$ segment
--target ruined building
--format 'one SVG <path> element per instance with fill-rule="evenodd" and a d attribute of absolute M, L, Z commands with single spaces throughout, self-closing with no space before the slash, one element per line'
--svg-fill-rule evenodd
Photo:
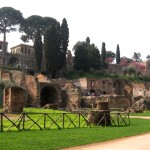
<path fill-rule="evenodd" d="M 32 75 L 25 74 L 25 72 L 16 71 L 12 70 L 0 69 L 0 106 L 3 107 L 5 112 L 21 112 L 23 109 L 23 107 L 38 107 L 58 109 L 60 108 L 73 110 L 77 110 L 83 108 L 88 108 L 93 109 L 97 108 L 100 101 L 108 101 L 110 109 L 117 108 L 123 109 L 125 110 L 141 98 L 150 99 L 150 82 L 140 83 L 134 83 L 134 82 L 116 78 L 83 78 L 77 79 L 70 81 L 66 79 L 50 79 L 42 74 Z M 24 44 L 21 44 L 11 48 L 11 53 L 7 53 L 7 60 L 8 64 L 10 64 L 23 70 L 27 68 L 35 68 L 35 61 L 34 50 L 32 46 Z M 70 51 L 68 51 L 67 60 L 67 70 L 73 70 L 73 58 Z M 0 42 L 0 64 L 3 65 L 3 42 Z M 121 73 L 120 65 L 114 66 L 116 67 L 111 66 L 110 72 L 112 73 L 118 72 Z M 149 75 L 148 66 L 147 67 L 147 75 Z"/>
<path fill-rule="evenodd" d="M 141 98 L 150 99 L 150 82 L 142 83 L 136 83 L 129 81 L 113 78 L 82 78 L 70 81 L 66 79 L 51 79 L 41 74 L 33 75 L 35 76 L 25 74 L 24 72 L 11 70 L 1 69 L 0 72 L 0 105 L 5 112 L 22 112 L 23 107 L 38 107 L 58 109 L 62 109 L 77 110 L 87 108 L 94 109 L 98 107 L 98 103 L 102 101 L 108 101 L 110 109 L 117 108 L 126 110 L 129 107 L 135 102 Z"/>

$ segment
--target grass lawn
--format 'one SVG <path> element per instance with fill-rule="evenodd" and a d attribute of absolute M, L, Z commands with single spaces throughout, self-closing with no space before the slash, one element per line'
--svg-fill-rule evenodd
<path fill-rule="evenodd" d="M 0 132 L 0 149 L 7 150 L 37 150 L 54 150 L 63 148 L 92 143 L 105 141 L 119 138 L 124 137 L 131 136 L 143 133 L 150 132 L 150 120 L 138 119 L 131 118 L 131 125 L 129 126 L 115 127 L 96 127 L 88 128 L 90 127 L 85 128 L 81 128 L 63 129 L 54 129 L 46 130 L 38 131 L 40 130 L 24 131 L 20 132 L 16 131 L 6 132 Z M 26 112 L 55 112 L 55 113 L 59 111 L 57 111 L 38 109 L 25 109 Z M 148 115 L 150 112 L 146 111 L 148 112 L 142 113 L 143 114 Z"/>
<path fill-rule="evenodd" d="M 150 111 L 148 110 L 146 110 L 142 113 L 130 113 L 130 116 L 149 116 L 150 118 Z"/>
<path fill-rule="evenodd" d="M 130 126 L 118 127 L 98 127 L 88 128 L 68 129 L 63 129 L 61 130 L 57 129 L 38 131 L 40 130 L 34 131 L 13 132 L 6 132 L 0 133 L 0 148 L 6 150 L 18 150 L 16 149 L 23 150 L 50 150 L 59 149 L 67 147 L 69 147 L 91 143 L 100 142 L 118 138 L 135 135 L 147 132 L 150 132 L 150 120 L 138 119 L 131 119 L 131 124 Z"/>

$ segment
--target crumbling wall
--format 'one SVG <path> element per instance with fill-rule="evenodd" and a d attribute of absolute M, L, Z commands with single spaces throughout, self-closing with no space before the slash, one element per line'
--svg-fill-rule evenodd
<path fill-rule="evenodd" d="M 62 90 L 62 103 L 65 102 L 66 104 L 66 108 L 69 109 L 73 110 L 78 109 L 80 108 L 81 100 L 81 90 L 78 88 L 74 86 L 72 82 L 66 82 L 65 86 Z M 67 98 L 67 102 L 66 100 Z"/>

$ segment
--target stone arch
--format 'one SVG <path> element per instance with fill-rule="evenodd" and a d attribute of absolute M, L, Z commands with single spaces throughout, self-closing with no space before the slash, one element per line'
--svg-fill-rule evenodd
<path fill-rule="evenodd" d="M 44 87 L 43 87 L 40 93 L 40 100 L 41 104 L 40 102 L 41 107 L 42 107 L 47 104 L 54 104 L 58 103 L 59 95 L 55 87 L 51 86 L 52 85 L 48 85 Z"/>
<path fill-rule="evenodd" d="M 23 108 L 26 102 L 26 92 L 23 88 L 14 86 L 15 87 L 8 87 L 4 89 L 4 112 L 15 113 L 19 113 L 23 112 Z"/>

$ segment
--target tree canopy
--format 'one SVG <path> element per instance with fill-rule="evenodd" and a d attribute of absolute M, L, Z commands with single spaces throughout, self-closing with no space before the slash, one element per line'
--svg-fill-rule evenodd
<path fill-rule="evenodd" d="M 106 51 L 106 58 L 115 58 L 115 56 L 116 56 L 114 52 L 110 51 Z"/>
<path fill-rule="evenodd" d="M 37 68 L 39 70 L 41 70 L 42 61 L 43 55 L 43 51 L 42 53 L 43 45 L 42 47 L 43 43 L 42 45 L 42 39 L 39 31 L 37 31 L 37 33 L 35 35 L 35 40 L 34 44 L 35 56 Z"/>
<path fill-rule="evenodd" d="M 140 62 L 141 60 L 142 62 L 141 57 L 141 53 L 137 52 L 134 52 L 133 57 L 134 61 Z"/>
<path fill-rule="evenodd" d="M 48 27 L 52 25 L 57 23 L 56 19 L 49 17 L 42 17 L 38 15 L 33 15 L 25 19 L 24 20 L 21 24 L 20 27 L 19 31 L 24 33 L 21 37 L 21 39 L 25 42 L 29 42 L 27 41 L 32 40 L 34 43 L 36 33 L 38 32 L 36 31 L 40 32 L 41 35 L 44 35 L 44 33 Z"/>
<path fill-rule="evenodd" d="M 100 65 L 101 61 L 100 54 L 98 49 L 94 44 L 90 44 L 90 43 L 86 41 L 88 40 L 84 41 L 80 42 L 80 41 L 75 44 L 73 49 L 74 51 L 74 67 L 77 71 L 78 70 L 88 71 L 92 69 L 96 70 L 100 69 Z M 87 40 L 88 38 L 90 42 L 90 40 L 88 37 Z"/>
<path fill-rule="evenodd" d="M 2 32 L 3 36 L 3 40 L 5 44 L 6 42 L 6 33 L 8 33 L 12 31 L 16 31 L 16 29 L 15 25 L 16 25 L 20 24 L 23 20 L 23 18 L 22 13 L 18 10 L 15 9 L 11 7 L 4 7 L 0 8 L 0 35 Z M 4 53 L 3 62 L 6 66 L 7 63 L 6 58 L 7 48 L 6 50 L 6 46 L 4 43 L 4 47 L 3 49 Z"/>

